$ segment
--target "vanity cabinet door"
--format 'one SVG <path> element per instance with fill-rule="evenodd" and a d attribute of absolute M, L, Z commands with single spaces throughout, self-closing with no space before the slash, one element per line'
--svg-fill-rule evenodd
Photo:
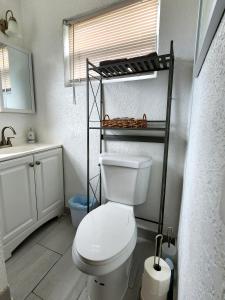
<path fill-rule="evenodd" d="M 56 149 L 44 152 L 34 155 L 35 169 L 36 187 L 37 203 L 38 215 L 38 219 L 39 219 L 47 215 L 52 211 L 59 208 L 64 206 L 63 178 L 62 155 L 62 148 Z"/>
<path fill-rule="evenodd" d="M 35 192 L 35 183 L 33 161 L 33 156 L 27 156 L 25 157 L 3 162 L 0 163 L 0 225 L 3 232 L 3 241 L 5 244 L 9 241 L 23 232 L 27 229 L 33 224 L 37 221 L 36 199 Z"/>

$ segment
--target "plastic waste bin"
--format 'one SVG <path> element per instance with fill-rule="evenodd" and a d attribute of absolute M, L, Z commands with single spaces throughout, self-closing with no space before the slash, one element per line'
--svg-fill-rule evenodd
<path fill-rule="evenodd" d="M 85 216 L 87 213 L 87 198 L 85 195 L 77 194 L 68 201 L 71 213 L 72 222 L 74 227 L 77 228 L 81 221 Z M 93 208 L 97 207 L 97 203 L 95 199 L 91 197 L 89 203 L 90 210 L 95 209 Z"/>

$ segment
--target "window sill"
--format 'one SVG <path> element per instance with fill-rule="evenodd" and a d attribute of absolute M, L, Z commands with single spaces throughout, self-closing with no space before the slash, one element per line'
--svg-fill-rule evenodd
<path fill-rule="evenodd" d="M 102 82 L 105 83 L 112 83 L 121 82 L 134 81 L 150 79 L 154 79 L 157 78 L 157 72 L 153 72 L 153 73 L 145 75 L 128 76 L 124 77 L 120 77 L 109 79 L 103 79 Z M 86 83 L 86 79 L 82 79 L 80 80 L 75 80 L 75 84 L 78 85 L 80 84 L 81 85 L 85 83 Z M 70 81 L 71 82 L 65 82 L 65 87 L 72 87 L 73 85 L 74 84 Z"/>

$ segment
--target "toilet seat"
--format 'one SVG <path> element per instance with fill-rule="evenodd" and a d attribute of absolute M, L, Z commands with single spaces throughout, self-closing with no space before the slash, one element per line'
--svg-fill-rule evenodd
<path fill-rule="evenodd" d="M 108 202 L 108 203 L 99 207 L 91 212 L 83 219 L 78 228 L 74 241 L 72 255 L 73 253 L 73 258 L 78 267 L 84 272 L 93 275 L 98 276 L 106 274 L 114 270 L 129 258 L 135 247 L 137 238 L 137 232 L 135 219 L 132 206 L 125 205 L 118 203 Z"/>

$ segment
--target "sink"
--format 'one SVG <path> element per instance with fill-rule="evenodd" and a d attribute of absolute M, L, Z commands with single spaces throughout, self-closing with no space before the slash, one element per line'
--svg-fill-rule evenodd
<path fill-rule="evenodd" d="M 29 151 L 37 148 L 37 146 L 35 145 L 23 145 L 21 146 L 16 146 L 12 147 L 0 148 L 0 156 L 5 155 L 17 153 Z"/>
<path fill-rule="evenodd" d="M 27 154 L 31 154 L 39 151 L 46 150 L 53 148 L 57 146 L 61 146 L 62 145 L 42 144 L 37 143 L 33 144 L 27 144 L 10 147 L 4 148 L 0 148 L 0 161 L 7 160 L 13 158 L 19 157 Z"/>

